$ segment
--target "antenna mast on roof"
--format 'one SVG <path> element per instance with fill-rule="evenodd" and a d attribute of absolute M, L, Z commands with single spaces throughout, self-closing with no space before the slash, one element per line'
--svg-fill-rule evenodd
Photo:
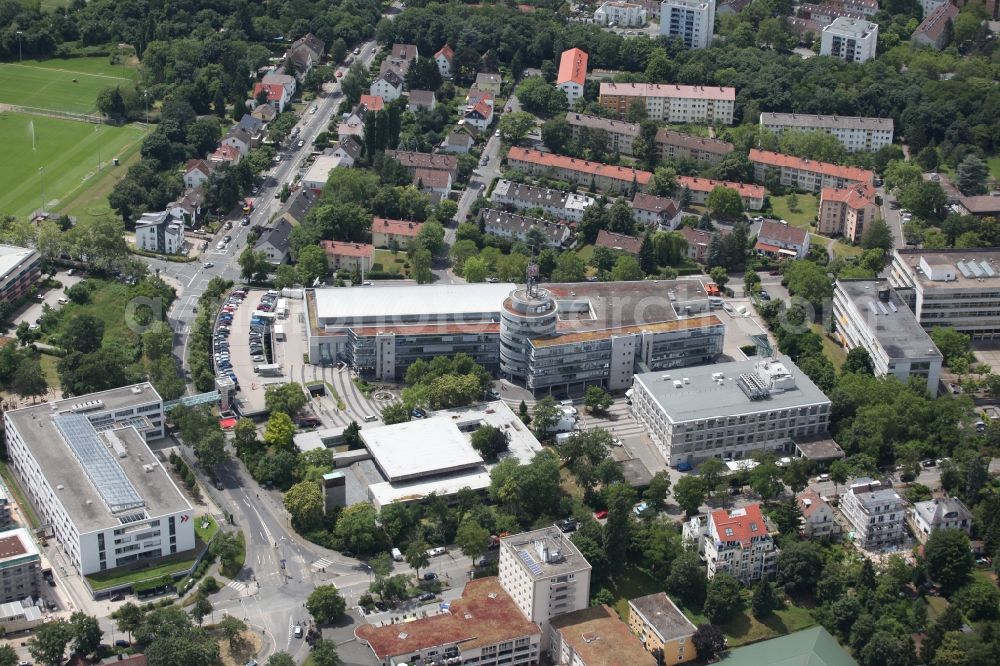
<path fill-rule="evenodd" d="M 531 261 L 526 269 L 526 281 L 527 293 L 529 297 L 537 296 L 537 280 L 539 273 L 539 268 L 534 259 L 534 252 L 533 250 Z"/>

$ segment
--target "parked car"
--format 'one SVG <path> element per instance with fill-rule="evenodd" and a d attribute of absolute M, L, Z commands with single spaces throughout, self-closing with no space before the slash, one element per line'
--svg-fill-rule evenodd
<path fill-rule="evenodd" d="M 436 596 L 433 592 L 425 592 L 419 595 L 418 599 L 425 602 L 434 600 Z"/>
<path fill-rule="evenodd" d="M 606 519 L 609 513 L 607 509 L 603 509 L 594 513 L 594 517 L 599 520 Z"/>
<path fill-rule="evenodd" d="M 439 576 L 435 573 L 431 572 L 428 572 L 423 575 L 423 580 L 428 581 L 433 581 L 437 579 L 438 577 Z"/>

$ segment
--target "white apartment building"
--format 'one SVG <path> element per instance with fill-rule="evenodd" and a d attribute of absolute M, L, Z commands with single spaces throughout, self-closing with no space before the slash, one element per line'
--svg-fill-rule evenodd
<path fill-rule="evenodd" d="M 816 385 L 785 356 L 770 359 L 741 361 L 691 367 L 669 373 L 651 372 L 634 375 L 632 410 L 639 423 L 645 427 L 671 467 L 684 463 L 693 465 L 710 457 L 725 459 L 743 459 L 758 450 L 793 452 L 795 438 L 807 438 L 825 433 L 829 425 L 831 402 Z"/>
<path fill-rule="evenodd" d="M 556 83 L 556 87 L 565 93 L 571 109 L 577 100 L 583 97 L 589 56 L 586 52 L 578 48 L 573 48 L 562 52 Z"/>
<path fill-rule="evenodd" d="M 183 219 L 176 217 L 169 211 L 161 211 L 153 213 L 146 212 L 135 222 L 135 234 L 136 246 L 144 251 L 170 254 L 179 254 L 184 247 L 185 232 Z"/>
<path fill-rule="evenodd" d="M 687 48 L 706 48 L 711 42 L 714 31 L 714 21 L 716 5 L 715 0 L 665 0 L 661 3 L 660 18 L 660 34 L 667 37 L 674 37 L 682 39 Z"/>
<path fill-rule="evenodd" d="M 879 118 L 778 113 L 772 112 L 762 112 L 760 118 L 761 127 L 780 136 L 786 130 L 821 131 L 835 136 L 848 152 L 873 152 L 892 143 L 894 127 L 892 118 Z"/>
<path fill-rule="evenodd" d="M 766 521 L 760 510 L 759 504 L 752 504 L 741 508 L 721 509 L 711 512 L 706 520 L 702 517 L 694 517 L 685 525 L 684 534 L 690 541 L 693 537 L 699 541 L 698 550 L 706 563 L 708 578 L 712 578 L 718 573 L 727 573 L 746 585 L 756 581 L 772 577 L 775 571 L 780 550 L 776 546 Z"/>
<path fill-rule="evenodd" d="M 838 17 L 829 25 L 823 28 L 821 39 L 821 46 L 820 55 L 829 56 L 841 59 L 847 62 L 865 62 L 874 58 L 876 54 L 878 34 L 878 25 L 865 19 L 857 19 Z"/>
<path fill-rule="evenodd" d="M 645 8 L 640 5 L 618 0 L 614 0 L 603 3 L 594 13 L 594 22 L 600 25 L 623 27 L 640 27 L 645 25 L 647 21 L 647 13 Z"/>
<path fill-rule="evenodd" d="M 514 182 L 502 178 L 494 188 L 491 197 L 492 203 L 514 208 L 518 210 L 529 210 L 539 208 L 546 214 L 560 220 L 580 222 L 586 209 L 595 203 L 595 199 L 589 196 Z"/>
<path fill-rule="evenodd" d="M 802 515 L 802 526 L 801 531 L 804 537 L 808 539 L 834 538 L 840 535 L 841 528 L 835 517 L 834 512 L 829 502 L 810 488 L 808 488 L 796 496 L 796 503 Z"/>
<path fill-rule="evenodd" d="M 540 233 L 545 240 L 545 246 L 557 249 L 562 247 L 570 240 L 572 233 L 568 225 L 553 221 L 525 216 L 489 208 L 485 208 L 480 211 L 479 219 L 484 232 L 516 241 L 523 242 L 527 240 L 529 232 L 534 229 L 536 234 Z"/>
<path fill-rule="evenodd" d="M 882 487 L 881 482 L 866 478 L 861 478 L 856 480 L 841 498 L 840 508 L 844 516 L 854 529 L 854 540 L 860 547 L 871 550 L 901 544 L 905 535 L 905 502 L 891 487 Z"/>
<path fill-rule="evenodd" d="M 971 535 L 973 515 L 959 498 L 936 498 L 915 503 L 907 512 L 907 519 L 912 532 L 920 543 L 925 543 L 933 532 L 940 529 L 960 529 Z"/>
<path fill-rule="evenodd" d="M 667 84 L 601 82 L 600 87 L 600 104 L 623 118 L 634 99 L 641 99 L 645 104 L 648 117 L 653 120 L 674 123 L 696 123 L 732 125 L 735 106 L 735 88 L 727 87 Z"/>
<path fill-rule="evenodd" d="M 894 249 L 889 275 L 889 284 L 909 306 L 922 326 L 927 330 L 937 327 L 952 327 L 978 340 L 1000 340 L 1000 248 L 981 248 L 979 249 L 941 250 Z"/>
<path fill-rule="evenodd" d="M 779 172 L 781 185 L 802 191 L 819 193 L 822 188 L 846 188 L 856 184 L 873 184 L 874 173 L 868 170 L 818 161 L 781 153 L 751 148 L 749 152 L 749 161 L 754 165 L 754 177 L 757 182 L 764 183 L 768 170 L 774 169 Z"/>
<path fill-rule="evenodd" d="M 0 604 L 19 602 L 23 599 L 30 597 L 38 598 L 41 582 L 41 557 L 38 548 L 27 529 L 23 527 L 0 532 Z"/>
<path fill-rule="evenodd" d="M 942 355 L 918 322 L 913 313 L 890 288 L 886 280 L 864 279 L 843 279 L 836 281 L 833 297 L 833 313 L 836 320 L 837 335 L 845 349 L 863 348 L 869 353 L 876 376 L 894 375 L 901 383 L 907 383 L 912 376 L 923 381 L 930 395 L 937 395 L 943 360 Z"/>
<path fill-rule="evenodd" d="M 541 529 L 500 538 L 499 575 L 500 583 L 528 619 L 540 626 L 542 638 L 542 650 L 548 649 L 550 618 L 589 607 L 591 566 L 567 536 L 553 525 Z"/>
<path fill-rule="evenodd" d="M 191 550 L 195 545 L 192 508 L 145 442 L 164 435 L 163 401 L 149 382 L 143 383 L 5 412 L 4 421 L 11 464 L 28 495 L 74 567 L 84 575 Z"/>

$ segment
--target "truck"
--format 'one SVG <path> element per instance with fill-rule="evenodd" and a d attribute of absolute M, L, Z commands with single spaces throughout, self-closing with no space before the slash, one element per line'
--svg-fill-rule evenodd
<path fill-rule="evenodd" d="M 282 368 L 280 364 L 262 364 L 254 366 L 254 372 L 262 376 L 282 376 Z"/>
<path fill-rule="evenodd" d="M 405 558 L 399 548 L 395 547 L 391 551 L 391 555 L 394 561 L 398 562 L 402 562 Z"/>
<path fill-rule="evenodd" d="M 282 341 L 286 340 L 285 330 L 283 325 L 278 325 L 274 327 L 274 339 L 277 341 Z"/>

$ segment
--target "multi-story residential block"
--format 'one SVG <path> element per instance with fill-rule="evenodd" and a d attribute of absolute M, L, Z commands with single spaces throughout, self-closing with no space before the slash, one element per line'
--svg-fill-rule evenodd
<path fill-rule="evenodd" d="M 385 155 L 397 161 L 412 175 L 419 169 L 436 170 L 448 172 L 453 182 L 457 179 L 458 169 L 458 159 L 456 155 L 449 155 L 397 150 L 386 150 Z"/>
<path fill-rule="evenodd" d="M 326 253 L 330 270 L 335 272 L 341 270 L 348 271 L 369 272 L 371 268 L 374 247 L 370 244 L 322 240 L 320 245 Z"/>
<path fill-rule="evenodd" d="M 786 130 L 821 131 L 835 136 L 848 152 L 873 152 L 892 143 L 894 128 L 892 118 L 876 118 L 841 116 L 827 116 L 807 114 L 793 114 L 769 112 L 761 112 L 760 123 L 762 128 L 779 135 Z"/>
<path fill-rule="evenodd" d="M 566 114 L 566 119 L 572 130 L 574 139 L 579 140 L 582 134 L 593 132 L 604 132 L 608 138 L 606 144 L 609 151 L 627 155 L 633 155 L 633 142 L 640 133 L 640 128 L 638 124 L 586 114 L 571 112 Z"/>
<path fill-rule="evenodd" d="M 11 464 L 32 503 L 52 529 L 69 562 L 82 576 L 194 549 L 193 510 L 145 441 L 164 437 L 163 402 L 150 383 L 139 384 L 4 412 L 4 422 Z"/>
<path fill-rule="evenodd" d="M 286 96 L 289 100 L 293 98 L 297 87 L 297 79 L 293 76 L 281 73 L 271 70 L 261 78 L 261 82 L 264 86 L 275 84 L 283 86 L 286 91 Z M 261 122 L 269 122 L 265 119 L 261 118 Z"/>
<path fill-rule="evenodd" d="M 576 101 L 583 97 L 589 55 L 577 47 L 562 52 L 556 83 L 557 88 L 563 91 L 566 95 L 569 106 L 572 108 Z"/>
<path fill-rule="evenodd" d="M 922 16 L 925 17 L 929 16 L 933 11 L 942 5 L 950 2 L 950 0 L 919 0 L 922 8 Z"/>
<path fill-rule="evenodd" d="M 448 612 L 415 619 L 404 624 L 363 624 L 355 630 L 356 637 L 371 649 L 380 666 L 402 664 L 431 664 L 462 663 L 488 666 L 537 664 L 540 656 L 541 630 L 537 624 L 528 619 L 512 598 L 513 594 L 494 576 L 466 582 L 461 598 L 451 601 Z"/>
<path fill-rule="evenodd" d="M 907 512 L 907 518 L 911 531 L 920 543 L 925 543 L 933 532 L 940 529 L 959 529 L 971 534 L 973 515 L 959 498 L 935 498 L 927 501 L 916 502 Z"/>
<path fill-rule="evenodd" d="M 277 83 L 258 83 L 254 85 L 253 94 L 253 99 L 256 100 L 262 96 L 262 94 L 266 94 L 266 103 L 271 106 L 279 113 L 283 112 L 285 107 L 291 100 L 291 98 L 286 87 Z"/>
<path fill-rule="evenodd" d="M 555 666 L 604 666 L 610 664 L 627 664 L 631 666 L 655 666 L 657 662 L 653 655 L 645 650 L 637 637 L 631 633 L 615 612 L 604 604 L 556 616 L 551 622 L 549 633 L 549 653 L 551 661 Z"/>
<path fill-rule="evenodd" d="M 930 395 L 937 395 L 942 366 L 943 357 L 928 335 L 921 327 L 913 313 L 890 288 L 886 279 L 841 279 L 836 281 L 833 298 L 833 314 L 837 323 L 836 330 L 842 345 L 849 350 L 860 346 L 868 352 L 877 376 L 893 375 L 904 384 L 913 376 L 924 383 Z"/>
<path fill-rule="evenodd" d="M 795 438 L 807 438 L 825 433 L 829 425 L 831 402 L 816 385 L 785 356 L 770 359 L 739 361 L 694 367 L 673 373 L 651 372 L 634 375 L 632 410 L 640 424 L 644 425 L 670 465 L 693 464 L 710 457 L 740 459 L 757 450 L 792 452 Z"/>
<path fill-rule="evenodd" d="M 644 6 L 620 0 L 609 0 L 601 5 L 594 13 L 594 22 L 600 25 L 622 27 L 640 27 L 645 25 L 647 21 L 647 13 Z"/>
<path fill-rule="evenodd" d="M 880 482 L 867 478 L 860 478 L 854 482 L 840 500 L 840 508 L 844 516 L 854 529 L 854 542 L 862 548 L 872 550 L 901 544 L 905 535 L 905 501 L 890 487 L 883 487 Z"/>
<path fill-rule="evenodd" d="M 855 184 L 872 184 L 874 180 L 874 173 L 868 170 L 844 166 L 753 148 L 749 152 L 749 161 L 754 165 L 754 177 L 757 182 L 763 183 L 769 168 L 779 171 L 781 185 L 804 191 L 819 193 L 822 188 L 846 188 Z"/>
<path fill-rule="evenodd" d="M 658 22 L 660 17 L 661 7 L 661 0 L 633 0 L 634 4 L 641 6 L 646 12 L 647 18 L 649 21 Z"/>
<path fill-rule="evenodd" d="M 638 256 L 641 248 L 642 241 L 637 237 L 609 231 L 605 229 L 600 229 L 595 243 L 595 247 L 602 247 L 624 253 L 634 256 Z"/>
<path fill-rule="evenodd" d="M 638 637 L 647 651 L 653 654 L 662 654 L 663 664 L 678 664 L 696 660 L 698 655 L 692 639 L 697 628 L 663 591 L 629 600 L 629 611 L 628 624 L 633 634 Z"/>
<path fill-rule="evenodd" d="M 657 131 L 655 138 L 658 153 L 661 160 L 674 160 L 689 159 L 704 165 L 718 165 L 724 157 L 734 150 L 733 144 L 718 139 L 699 137 L 662 128 Z"/>
<path fill-rule="evenodd" d="M 394 246 L 400 249 L 406 249 L 413 240 L 418 236 L 423 225 L 417 222 L 374 217 L 372 223 L 372 245 L 377 248 L 390 248 Z"/>
<path fill-rule="evenodd" d="M 670 198 L 651 195 L 639 192 L 635 195 L 631 203 L 632 210 L 637 222 L 647 226 L 668 230 L 676 229 L 680 224 L 683 214 L 679 201 Z"/>
<path fill-rule="evenodd" d="M 735 106 L 735 87 L 696 86 L 672 84 L 627 83 L 601 82 L 600 87 L 600 103 L 623 119 L 630 105 L 637 98 L 645 104 L 648 117 L 653 120 L 674 123 L 700 123 L 724 125 L 732 125 Z"/>
<path fill-rule="evenodd" d="M 839 536 L 842 530 L 840 525 L 836 520 L 833 509 L 829 502 L 810 488 L 808 488 L 796 496 L 796 503 L 802 515 L 802 535 L 809 539 L 835 538 Z"/>
<path fill-rule="evenodd" d="M 826 26 L 830 24 L 838 18 L 859 19 L 864 18 L 864 14 L 846 9 L 842 5 L 830 4 L 824 4 L 804 3 L 798 6 L 798 15 L 803 18 L 810 19 L 822 26 Z"/>
<path fill-rule="evenodd" d="M 756 252 L 779 258 L 804 259 L 808 253 L 810 246 L 810 236 L 807 230 L 770 220 L 766 220 L 762 222 L 755 247 Z"/>
<path fill-rule="evenodd" d="M 514 169 L 533 176 L 545 176 L 567 181 L 594 190 L 612 193 L 618 192 L 643 191 L 648 187 L 652 174 L 647 171 L 595 162 L 524 148 L 513 145 L 509 150 L 507 157 L 508 166 Z"/>
<path fill-rule="evenodd" d="M 680 38 L 687 48 L 707 48 L 711 42 L 714 30 L 714 22 L 716 6 L 715 0 L 665 0 L 661 3 L 660 18 L 660 34 L 669 38 Z"/>
<path fill-rule="evenodd" d="M 865 62 L 874 58 L 876 54 L 879 25 L 864 19 L 858 19 L 839 17 L 823 28 L 821 39 L 821 46 L 820 55 L 829 56 L 841 59 L 847 62 Z"/>
<path fill-rule="evenodd" d="M 4 483 L 0 478 L 0 532 L 16 525 L 11 510 L 12 504 L 10 491 Z"/>
<path fill-rule="evenodd" d="M 958 15 L 959 11 L 958 7 L 949 2 L 945 2 L 928 13 L 911 36 L 912 41 L 917 44 L 939 50 L 946 47 L 949 33 L 948 27 Z"/>
<path fill-rule="evenodd" d="M 844 0 L 841 3 L 845 10 L 858 12 L 864 16 L 869 17 L 874 16 L 879 10 L 879 5 L 878 0 Z"/>
<path fill-rule="evenodd" d="M 758 580 L 770 578 L 775 572 L 780 551 L 775 544 L 769 526 L 761 513 L 759 504 L 752 504 L 741 508 L 716 510 L 710 513 L 706 521 L 694 516 L 685 527 L 685 534 L 689 539 L 695 535 L 699 542 L 698 550 L 707 564 L 707 578 L 712 578 L 718 573 L 727 573 L 746 585 Z"/>
<path fill-rule="evenodd" d="M 388 69 L 377 77 L 374 82 L 370 85 L 369 91 L 372 96 L 377 96 L 382 98 L 387 102 L 391 102 L 397 99 L 403 94 L 404 84 L 402 77 L 394 70 Z"/>
<path fill-rule="evenodd" d="M 542 638 L 541 650 L 549 649 L 550 621 L 555 616 L 587 608 L 589 604 L 589 587 L 592 567 L 569 538 L 553 525 L 539 530 L 503 537 L 500 541 L 499 566 L 500 583 L 528 619 L 540 626 Z"/>
<path fill-rule="evenodd" d="M 484 232 L 505 238 L 523 242 L 528 238 L 529 232 L 542 235 L 545 239 L 546 247 L 561 248 L 572 238 L 572 231 L 568 225 L 544 219 L 530 217 L 491 208 L 485 208 L 480 212 L 479 221 Z"/>
<path fill-rule="evenodd" d="M 446 43 L 434 56 L 439 72 L 443 78 L 449 78 L 452 73 L 451 69 L 454 56 L 454 50 Z"/>
<path fill-rule="evenodd" d="M 541 209 L 545 214 L 553 216 L 558 220 L 577 222 L 581 221 L 585 210 L 595 203 L 595 199 L 589 196 L 519 183 L 503 179 L 498 181 L 491 196 L 492 203 L 510 207 L 519 210 Z"/>
<path fill-rule="evenodd" d="M 733 189 L 740 193 L 745 210 L 760 210 L 763 206 L 766 193 L 764 186 L 758 185 L 715 180 L 697 177 L 679 176 L 676 181 L 681 191 L 687 191 L 690 195 L 690 201 L 695 204 L 704 205 L 712 191 L 717 187 L 724 187 Z"/>
<path fill-rule="evenodd" d="M 42 257 L 35 249 L 0 244 L 0 301 L 9 302 L 16 301 L 25 296 L 33 285 L 41 278 Z"/>
<path fill-rule="evenodd" d="M 183 219 L 174 215 L 169 211 L 146 212 L 135 222 L 135 232 L 136 246 L 145 251 L 169 254 L 179 254 L 184 247 L 185 232 Z"/>
<path fill-rule="evenodd" d="M 39 551 L 26 528 L 17 528 L 0 533 L 0 604 L 17 602 L 28 597 L 40 598 L 41 570 L 41 559 Z"/>
<path fill-rule="evenodd" d="M 825 187 L 821 189 L 818 218 L 818 230 L 820 234 L 831 236 L 840 235 L 853 242 L 859 242 L 867 226 L 876 219 L 879 210 L 876 201 L 876 192 L 874 186 L 862 182 L 845 188 L 833 188 Z"/>
<path fill-rule="evenodd" d="M 978 340 L 1000 340 L 1000 247 L 975 249 L 945 250 L 894 249 L 889 275 L 889 284 L 908 305 L 924 328 L 952 327 Z"/>

